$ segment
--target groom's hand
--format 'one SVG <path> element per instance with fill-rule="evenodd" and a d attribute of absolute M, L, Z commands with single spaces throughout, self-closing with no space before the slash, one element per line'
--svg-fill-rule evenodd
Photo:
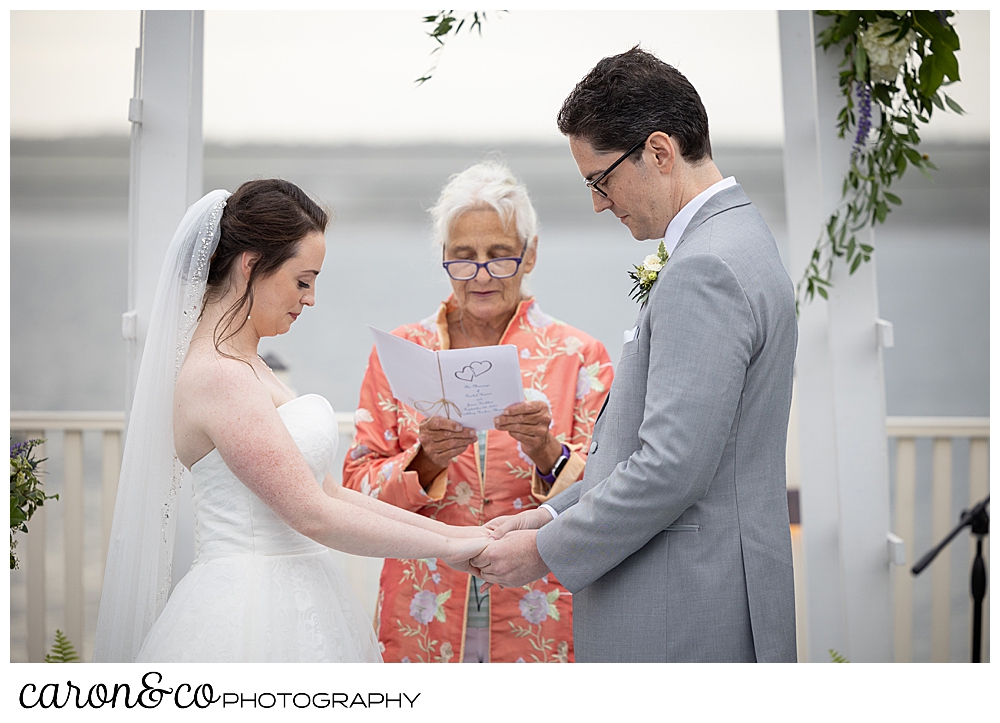
<path fill-rule="evenodd" d="M 457 571 L 466 573 L 470 575 L 474 575 L 482 579 L 480 570 L 472 565 L 470 561 L 444 561 L 448 566 Z"/>
<path fill-rule="evenodd" d="M 501 539 L 491 542 L 483 552 L 470 560 L 470 564 L 480 571 L 478 576 L 489 584 L 497 584 L 503 587 L 518 587 L 539 579 L 550 572 L 538 552 L 536 544 L 536 530 L 512 530 Z"/>
<path fill-rule="evenodd" d="M 533 508 L 522 512 L 516 515 L 502 516 L 493 519 L 485 523 L 484 527 L 491 531 L 490 537 L 495 540 L 502 538 L 505 534 L 514 530 L 526 530 L 539 529 L 553 519 L 551 513 L 542 508 Z"/>

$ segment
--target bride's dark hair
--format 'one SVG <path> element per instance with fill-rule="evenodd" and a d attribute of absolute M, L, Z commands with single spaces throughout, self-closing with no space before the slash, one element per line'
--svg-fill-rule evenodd
<path fill-rule="evenodd" d="M 245 325 L 253 305 L 255 284 L 257 280 L 271 275 L 286 261 L 296 255 L 302 238 L 314 232 L 324 233 L 329 220 L 329 214 L 296 185 L 280 179 L 264 179 L 245 182 L 227 199 L 220 222 L 220 240 L 210 263 L 205 296 L 205 304 L 217 301 L 227 293 L 232 282 L 232 272 L 244 251 L 260 254 L 251 271 L 244 294 L 221 316 L 214 332 L 215 348 L 221 352 L 220 345 L 240 332 Z"/>

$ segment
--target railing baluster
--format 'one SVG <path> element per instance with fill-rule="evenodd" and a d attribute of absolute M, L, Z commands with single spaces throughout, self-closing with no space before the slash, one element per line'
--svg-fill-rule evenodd
<path fill-rule="evenodd" d="M 76 430 L 67 430 L 64 434 L 64 487 L 60 502 L 63 509 L 64 573 L 65 586 L 64 615 L 65 634 L 78 650 L 82 652 L 84 622 L 83 565 L 84 521 L 83 478 L 83 432 Z"/>
<path fill-rule="evenodd" d="M 889 417 L 886 421 L 888 436 L 897 438 L 896 467 L 896 502 L 894 530 L 906 542 L 907 566 L 895 570 L 895 659 L 900 662 L 912 660 L 913 622 L 913 579 L 908 570 L 919 550 L 915 549 L 915 523 L 916 437 L 933 438 L 932 538 L 939 541 L 958 520 L 952 509 L 952 438 L 970 438 L 969 490 L 972 503 L 989 493 L 989 418 Z M 45 436 L 39 429 L 65 434 L 66 476 L 58 505 L 63 508 L 66 593 L 63 609 L 67 635 L 81 653 L 84 642 L 84 583 L 83 578 L 84 506 L 82 430 L 90 429 L 102 431 L 101 505 L 102 562 L 96 583 L 100 588 L 109 539 L 121 461 L 123 426 L 121 413 L 95 412 L 11 412 L 11 430 L 37 438 Z M 27 593 L 26 609 L 29 662 L 43 662 L 48 645 L 46 570 L 46 508 L 39 508 L 29 523 L 30 532 L 22 541 Z M 932 573 L 932 660 L 949 661 L 950 599 L 950 557 L 946 550 L 934 563 Z M 355 585 L 363 575 L 371 586 L 375 568 L 362 570 L 355 560 L 348 573 Z M 983 661 L 989 661 L 989 595 L 988 591 L 983 619 L 984 638 Z M 340 433 L 349 436 L 353 433 L 353 415 L 339 414 L 337 420 Z M 36 449 L 36 459 L 47 457 L 44 444 Z M 989 560 L 987 537 L 983 553 Z"/>
<path fill-rule="evenodd" d="M 909 570 L 914 560 L 916 453 L 914 438 L 899 438 L 897 442 L 896 459 L 896 489 L 895 532 L 905 542 L 907 565 L 895 567 L 894 606 L 895 659 L 898 662 L 912 662 L 913 623 L 913 580 Z"/>
<path fill-rule="evenodd" d="M 932 615 L 931 636 L 931 662 L 949 662 L 951 657 L 949 644 L 950 622 L 950 579 L 951 569 L 950 548 L 946 548 L 935 560 L 931 570 L 932 581 L 931 606 Z M 933 441 L 932 482 L 932 538 L 935 543 L 943 539 L 955 524 L 952 514 L 952 446 L 950 438 L 935 437 Z"/>
<path fill-rule="evenodd" d="M 985 497 L 989 492 L 989 438 L 972 438 L 970 442 L 970 507 Z M 990 587 L 987 583 L 986 595 L 983 602 L 982 623 L 982 641 L 981 658 L 983 662 L 990 662 L 989 650 L 990 632 L 989 621 Z M 983 537 L 983 556 L 989 573 L 989 534 Z M 969 554 L 969 562 L 970 568 L 976 552 L 975 537 L 972 537 Z M 970 639 L 972 622 L 970 616 Z"/>
<path fill-rule="evenodd" d="M 102 477 L 101 492 L 102 552 L 98 586 L 103 585 L 104 562 L 107 556 L 117 490 L 121 466 L 121 433 L 117 431 L 104 431 L 102 442 Z"/>
<path fill-rule="evenodd" d="M 47 636 L 46 629 L 47 598 L 46 591 L 46 530 L 45 509 L 44 505 L 35 511 L 28 523 L 28 531 L 23 540 L 25 548 L 24 564 L 27 572 L 27 642 L 29 662 L 44 662 Z M 41 444 L 36 449 L 35 459 L 46 459 L 46 444 Z M 44 432 L 31 430 L 26 432 L 27 438 L 44 438 Z M 44 462 L 38 469 L 44 470 Z"/>

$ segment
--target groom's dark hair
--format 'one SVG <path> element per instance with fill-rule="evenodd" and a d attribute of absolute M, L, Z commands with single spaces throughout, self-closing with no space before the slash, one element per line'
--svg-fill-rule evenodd
<path fill-rule="evenodd" d="M 712 157 L 707 114 L 698 93 L 684 75 L 652 54 L 636 46 L 626 52 L 604 58 L 579 82 L 563 103 L 557 117 L 558 129 L 565 135 L 585 140 L 598 152 L 625 151 L 657 130 L 677 140 L 681 154 L 688 162 L 695 163 Z"/>

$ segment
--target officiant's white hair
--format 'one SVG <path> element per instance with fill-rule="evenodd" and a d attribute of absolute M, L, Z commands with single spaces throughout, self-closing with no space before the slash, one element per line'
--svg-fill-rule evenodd
<path fill-rule="evenodd" d="M 529 197 L 526 186 L 516 178 L 507 165 L 497 158 L 490 158 L 450 177 L 437 202 L 429 211 L 434 222 L 434 242 L 442 246 L 447 242 L 454 224 L 460 216 L 469 211 L 484 209 L 492 209 L 498 214 L 505 229 L 513 222 L 521 242 L 535 239 L 537 232 L 537 215 Z"/>

